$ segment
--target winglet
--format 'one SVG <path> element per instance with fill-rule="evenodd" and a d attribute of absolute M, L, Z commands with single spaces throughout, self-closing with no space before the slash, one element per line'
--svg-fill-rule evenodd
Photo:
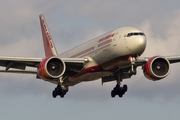
<path fill-rule="evenodd" d="M 55 56 L 57 56 L 57 52 L 53 42 L 53 40 L 51 36 L 46 22 L 43 14 L 42 14 L 40 15 L 39 15 L 41 27 L 42 35 L 44 46 L 45 53 L 46 57 Z"/>

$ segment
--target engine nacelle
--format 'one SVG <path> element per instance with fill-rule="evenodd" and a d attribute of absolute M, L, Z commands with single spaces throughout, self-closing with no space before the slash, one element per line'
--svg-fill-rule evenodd
<path fill-rule="evenodd" d="M 170 64 L 168 60 L 162 57 L 154 56 L 156 57 L 153 57 L 150 59 L 148 61 L 144 66 L 144 70 L 143 70 L 145 77 L 149 79 L 150 80 L 156 81 L 164 78 L 169 74 L 170 70 Z"/>
<path fill-rule="evenodd" d="M 60 58 L 56 57 L 49 57 L 45 59 L 39 64 L 37 71 L 38 77 L 39 77 L 44 80 L 52 80 L 60 78 L 64 73 L 66 68 L 64 61 L 63 62 Z"/>

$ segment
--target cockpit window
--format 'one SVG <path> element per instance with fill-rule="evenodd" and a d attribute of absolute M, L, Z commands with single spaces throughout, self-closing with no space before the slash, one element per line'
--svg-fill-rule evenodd
<path fill-rule="evenodd" d="M 143 36 L 145 36 L 145 34 L 143 33 L 128 33 L 127 37 L 140 35 Z"/>
<path fill-rule="evenodd" d="M 143 33 L 139 33 L 139 35 L 141 35 L 145 36 L 145 34 Z"/>

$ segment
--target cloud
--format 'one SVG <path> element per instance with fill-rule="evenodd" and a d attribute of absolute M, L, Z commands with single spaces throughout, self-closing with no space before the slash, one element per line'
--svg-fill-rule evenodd
<path fill-rule="evenodd" d="M 180 17 L 180 10 L 178 11 L 177 11 L 172 14 L 171 13 L 171 17 L 167 18 L 168 17 L 162 18 L 161 22 L 163 22 L 164 27 L 160 28 L 159 27 L 157 22 L 154 26 L 152 21 L 146 20 L 141 26 L 140 24 L 140 29 L 142 29 L 146 35 L 147 41 L 147 47 L 144 55 L 148 56 L 149 55 L 155 54 L 160 55 L 172 55 L 179 54 L 179 50 L 180 42 L 179 40 L 180 36 L 178 31 L 180 31 L 180 21 L 179 23 Z M 156 28 L 153 27 L 157 25 L 158 33 L 156 29 Z M 167 29 L 164 29 L 165 28 Z"/>

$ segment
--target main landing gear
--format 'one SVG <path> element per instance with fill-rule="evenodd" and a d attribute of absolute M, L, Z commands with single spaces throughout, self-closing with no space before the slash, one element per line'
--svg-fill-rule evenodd
<path fill-rule="evenodd" d="M 127 93 L 128 88 L 126 84 L 125 85 L 124 84 L 122 88 L 120 85 L 122 81 L 122 78 L 123 72 L 120 70 L 114 74 L 116 78 L 117 84 L 111 92 L 111 97 L 114 98 L 117 94 L 120 98 L 121 96 L 122 98 L 125 93 L 126 91 Z"/>
<path fill-rule="evenodd" d="M 64 96 L 64 94 L 65 96 L 68 91 L 68 87 L 64 86 L 66 87 L 60 87 L 62 86 L 58 84 L 54 91 L 52 93 L 53 98 L 55 98 L 59 95 L 62 99 Z"/>
<path fill-rule="evenodd" d="M 121 86 L 117 84 L 111 92 L 111 97 L 113 97 L 114 98 L 117 94 L 120 98 L 121 97 L 125 94 L 125 91 L 126 93 L 128 88 L 127 85 L 123 85 L 123 87 L 119 87 Z"/>
<path fill-rule="evenodd" d="M 121 87 L 120 85 L 123 79 L 128 78 L 129 78 L 133 75 L 136 75 L 136 67 L 134 67 L 135 62 L 134 64 L 135 58 L 131 58 L 131 68 L 128 68 L 130 69 L 126 71 L 120 70 L 122 69 L 118 70 L 115 74 L 114 72 L 114 76 L 117 82 L 117 84 L 111 92 L 111 97 L 114 98 L 117 94 L 119 97 L 123 97 L 123 95 L 127 92 L 128 88 L 126 84 Z"/>

